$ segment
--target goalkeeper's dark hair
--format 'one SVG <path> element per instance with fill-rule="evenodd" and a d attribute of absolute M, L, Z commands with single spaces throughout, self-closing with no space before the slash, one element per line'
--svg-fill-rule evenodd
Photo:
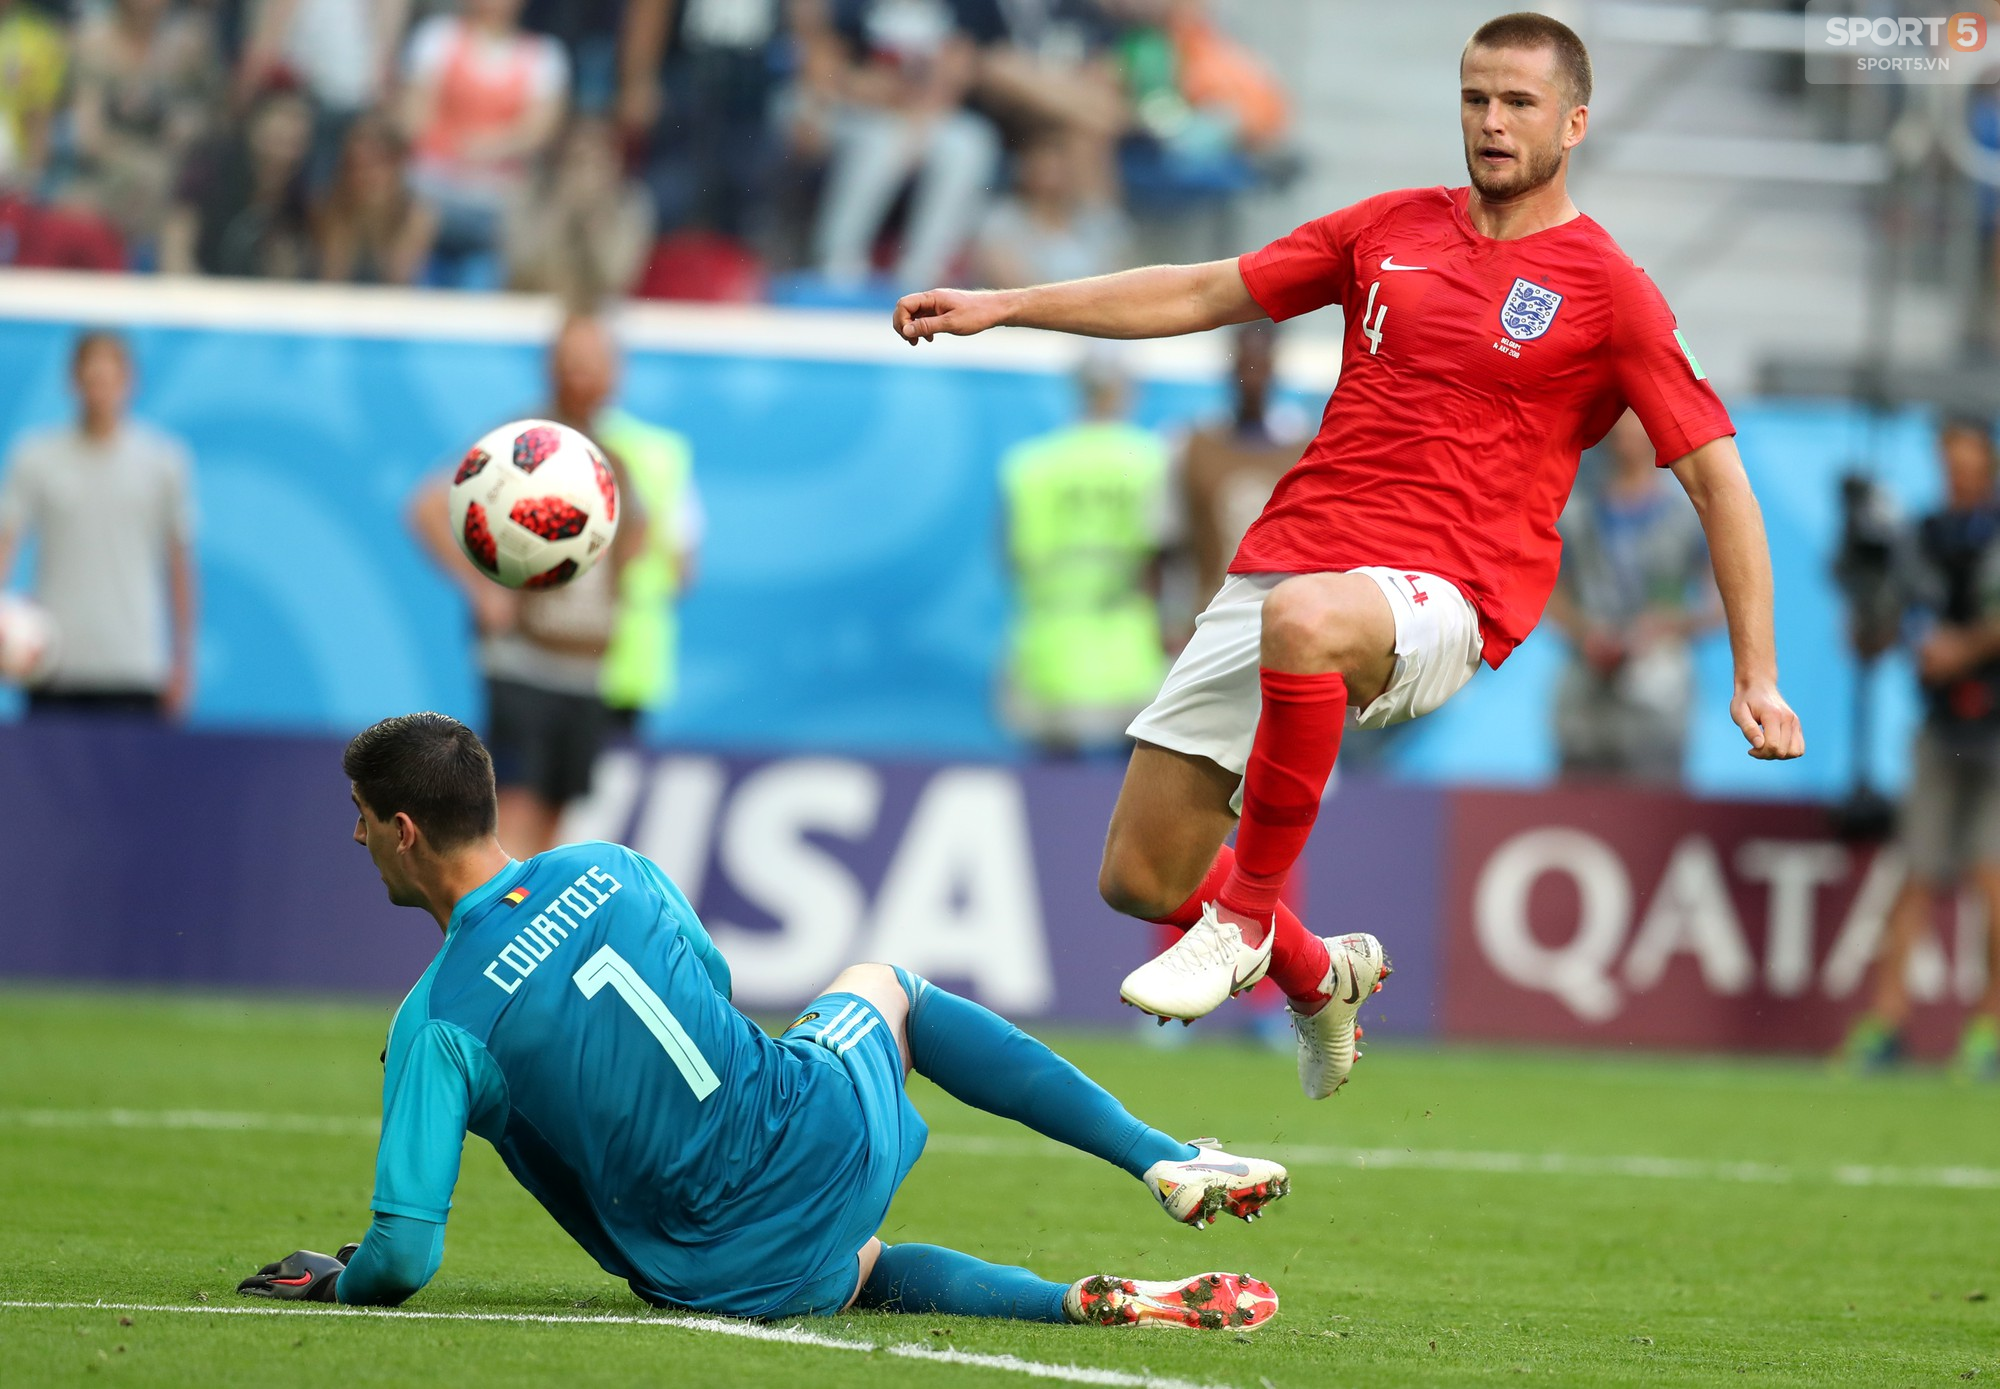
<path fill-rule="evenodd" d="M 1474 47 L 1510 49 L 1551 49 L 1554 55 L 1556 75 L 1568 107 L 1587 106 L 1592 96 L 1593 80 L 1591 63 L 1586 47 L 1574 30 L 1559 20 L 1537 12 L 1517 12 L 1500 16 L 1481 25 L 1466 44 L 1467 51 Z"/>
<path fill-rule="evenodd" d="M 379 820 L 406 812 L 436 848 L 446 851 L 495 833 L 497 825 L 497 796 L 491 757 L 477 735 L 460 721 L 439 713 L 421 712 L 384 719 L 357 734 L 343 752 L 342 767 L 362 801 Z"/>

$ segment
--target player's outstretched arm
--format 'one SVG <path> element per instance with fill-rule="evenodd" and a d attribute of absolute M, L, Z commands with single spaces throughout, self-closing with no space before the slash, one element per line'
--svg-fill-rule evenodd
<path fill-rule="evenodd" d="M 1031 327 L 1107 339 L 1140 339 L 1176 336 L 1249 321 L 1265 315 L 1246 286 L 1235 259 L 1192 265 L 1151 266 L 1088 279 L 1009 290 L 978 291 L 937 289 L 904 296 L 896 306 L 893 321 L 896 332 L 912 346 L 940 335 L 971 336 L 997 326 Z"/>
<path fill-rule="evenodd" d="M 1730 637 L 1736 675 L 1731 715 L 1750 744 L 1750 755 L 1766 761 L 1800 757 L 1805 745 L 1800 721 L 1778 691 L 1773 614 L 1773 580 L 1761 510 L 1749 483 L 1733 438 L 1725 436 L 1708 442 L 1671 465 L 1698 512 L 1707 540 Z"/>

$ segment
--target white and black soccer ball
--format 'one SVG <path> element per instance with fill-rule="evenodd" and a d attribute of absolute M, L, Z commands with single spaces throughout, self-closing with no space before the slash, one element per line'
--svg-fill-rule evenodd
<path fill-rule="evenodd" d="M 22 685 L 34 685 L 47 678 L 53 669 L 59 652 L 58 630 L 53 618 L 43 606 L 16 595 L 0 593 L 0 682 Z"/>
<path fill-rule="evenodd" d="M 449 519 L 461 549 L 478 569 L 505 587 L 532 590 L 556 588 L 587 572 L 611 548 L 621 507 L 615 475 L 600 450 L 580 432 L 554 421 L 528 419 L 501 426 L 480 439 L 460 463 L 449 491 Z"/>

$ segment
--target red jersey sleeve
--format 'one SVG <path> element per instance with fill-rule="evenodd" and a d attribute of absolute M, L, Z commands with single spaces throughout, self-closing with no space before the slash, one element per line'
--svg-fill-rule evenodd
<path fill-rule="evenodd" d="M 1252 297 L 1272 320 L 1280 322 L 1332 304 L 1348 302 L 1354 282 L 1352 253 L 1357 236 L 1404 194 L 1382 194 L 1311 221 L 1261 249 L 1241 256 L 1237 266 Z"/>
<path fill-rule="evenodd" d="M 1735 434 L 1734 424 L 1678 328 L 1672 312 L 1649 275 L 1627 262 L 1613 266 L 1610 290 L 1614 318 L 1609 344 L 1615 387 L 1625 404 L 1636 412 L 1656 450 L 1656 463 L 1664 468 L 1712 440 Z"/>

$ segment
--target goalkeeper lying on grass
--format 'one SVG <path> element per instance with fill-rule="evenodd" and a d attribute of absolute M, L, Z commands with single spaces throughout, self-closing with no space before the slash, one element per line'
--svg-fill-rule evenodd
<path fill-rule="evenodd" d="M 427 909 L 445 930 L 444 946 L 396 1014 L 385 1055 L 384 1109 L 369 1232 L 339 1257 L 300 1251 L 244 1280 L 241 1293 L 372 1306 L 400 1304 L 436 1272 L 466 1132 L 491 1141 L 510 1171 L 588 1253 L 651 1304 L 757 1318 L 837 1313 L 849 1307 L 1060 1322 L 1252 1329 L 1276 1314 L 1277 1298 L 1265 1282 L 1225 1272 L 1160 1283 L 1100 1274 L 1064 1284 L 932 1245 L 884 1245 L 874 1234 L 928 1135 L 902 1084 L 913 1068 L 959 1099 L 1113 1163 L 1144 1182 L 1172 1218 L 1199 1228 L 1223 1210 L 1248 1220 L 1288 1189 L 1281 1165 L 1178 1142 L 1140 1122 L 1071 1065 L 991 1012 L 903 970 L 875 964 L 849 968 L 775 1041 L 729 1004 L 729 969 L 680 891 L 647 859 L 612 843 L 575 844 L 517 863 L 497 843 L 492 763 L 473 732 L 441 714 L 415 714 L 379 722 L 356 737 L 343 758 L 359 817 L 355 828 L 396 904 Z"/>

